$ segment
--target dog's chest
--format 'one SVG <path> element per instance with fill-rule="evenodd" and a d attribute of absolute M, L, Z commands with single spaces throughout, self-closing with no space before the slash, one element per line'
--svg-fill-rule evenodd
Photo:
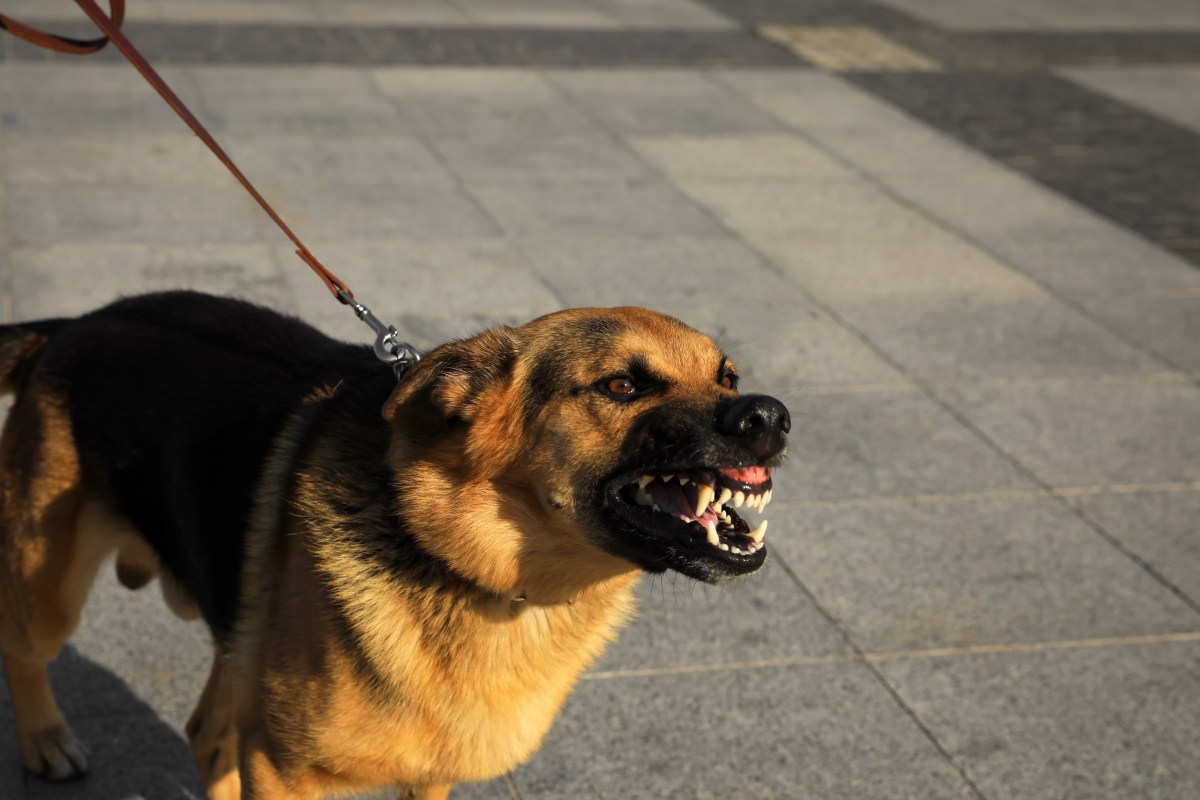
<path fill-rule="evenodd" d="M 324 748 L 340 752 L 346 766 L 354 764 L 378 776 L 384 763 L 396 782 L 458 782 L 493 778 L 522 763 L 538 748 L 579 675 L 597 657 L 627 613 L 628 599 L 614 596 L 601 606 L 587 609 L 531 607 L 507 623 L 482 625 L 463 637 L 453 659 L 411 659 L 396 676 L 395 703 L 381 706 L 365 696 L 358 681 L 348 682 L 336 716 L 323 729 Z"/>

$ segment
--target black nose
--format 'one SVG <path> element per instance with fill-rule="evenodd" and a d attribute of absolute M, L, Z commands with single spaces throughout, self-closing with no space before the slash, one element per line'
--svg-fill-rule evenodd
<path fill-rule="evenodd" d="M 747 395 L 736 398 L 723 408 L 718 410 L 717 428 L 720 433 L 740 438 L 742 443 L 753 448 L 760 458 L 766 458 L 782 450 L 786 433 L 790 431 L 790 416 L 785 406 L 774 398 L 763 395 Z"/>

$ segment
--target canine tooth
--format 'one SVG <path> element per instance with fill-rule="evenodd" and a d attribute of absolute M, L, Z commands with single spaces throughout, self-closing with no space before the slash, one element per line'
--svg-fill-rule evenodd
<path fill-rule="evenodd" d="M 730 549 L 729 545 L 722 543 L 719 545 L 719 549 L 720 549 L 729 553 Z"/>
<path fill-rule="evenodd" d="M 655 479 L 654 476 L 648 475 L 642 475 L 637 481 L 639 489 L 645 489 L 645 487 Z"/>
<path fill-rule="evenodd" d="M 714 522 L 710 521 L 707 524 L 707 534 L 706 538 L 709 544 L 716 546 L 720 546 L 720 541 L 716 530 L 716 526 Z"/>
<path fill-rule="evenodd" d="M 640 505 L 649 505 L 653 504 L 653 499 L 643 488 L 639 487 L 635 492 L 635 501 Z"/>
<path fill-rule="evenodd" d="M 756 529 L 747 534 L 756 542 L 761 543 L 766 533 L 768 522 L 767 520 L 762 520 Z"/>
<path fill-rule="evenodd" d="M 733 495 L 733 500 L 735 508 L 741 508 L 745 504 L 746 498 L 744 494 L 740 490 Z"/>
<path fill-rule="evenodd" d="M 712 486 L 705 484 L 697 484 L 698 488 L 698 497 L 696 507 L 696 515 L 699 516 L 703 514 L 713 500 L 715 493 Z"/>

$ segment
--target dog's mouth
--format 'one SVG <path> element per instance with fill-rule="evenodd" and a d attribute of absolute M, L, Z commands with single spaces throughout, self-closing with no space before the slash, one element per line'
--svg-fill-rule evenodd
<path fill-rule="evenodd" d="M 689 469 L 678 472 L 648 473 L 610 483 L 609 507 L 627 532 L 634 534 L 641 549 L 665 567 L 673 568 L 702 580 L 717 581 L 758 570 L 766 558 L 765 537 L 768 522 L 764 518 L 753 527 L 738 514 L 738 509 L 752 509 L 761 513 L 771 499 L 771 471 L 767 466 Z"/>

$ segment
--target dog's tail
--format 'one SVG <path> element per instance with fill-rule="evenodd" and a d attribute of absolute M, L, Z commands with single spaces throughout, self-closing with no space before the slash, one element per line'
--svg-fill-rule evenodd
<path fill-rule="evenodd" d="M 0 395 L 7 394 L 17 391 L 23 386 L 30 367 L 54 334 L 63 328 L 70 322 L 66 319 L 47 319 L 0 326 Z"/>

